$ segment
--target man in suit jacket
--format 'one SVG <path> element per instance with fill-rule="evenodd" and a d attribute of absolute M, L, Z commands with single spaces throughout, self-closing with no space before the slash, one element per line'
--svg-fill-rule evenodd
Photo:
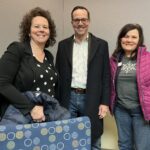
<path fill-rule="evenodd" d="M 64 106 L 70 110 L 72 117 L 85 116 L 89 116 L 91 120 L 92 134 L 92 150 L 100 150 L 100 138 L 103 132 L 103 118 L 105 117 L 108 110 L 110 90 L 110 74 L 109 61 L 108 46 L 107 42 L 101 39 L 96 37 L 87 31 L 90 23 L 90 14 L 86 7 L 80 6 L 76 6 L 72 11 L 71 15 L 72 19 L 72 25 L 74 29 L 74 35 L 64 40 L 59 42 L 57 55 L 56 58 L 56 67 L 58 70 L 60 77 L 60 87 L 58 92 L 60 103 Z"/>

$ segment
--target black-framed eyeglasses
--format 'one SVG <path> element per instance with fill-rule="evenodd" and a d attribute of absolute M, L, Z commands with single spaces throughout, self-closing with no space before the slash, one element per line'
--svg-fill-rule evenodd
<path fill-rule="evenodd" d="M 85 23 L 90 19 L 86 18 L 77 19 L 79 18 L 75 19 L 72 20 L 72 21 L 77 24 L 81 23 L 79 22 L 82 21 L 80 22 Z"/>

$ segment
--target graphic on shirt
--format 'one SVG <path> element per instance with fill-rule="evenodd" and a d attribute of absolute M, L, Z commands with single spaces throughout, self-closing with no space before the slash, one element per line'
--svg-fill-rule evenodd
<path fill-rule="evenodd" d="M 128 73 L 133 70 L 136 70 L 136 63 L 131 63 L 130 61 L 127 63 L 123 64 L 122 68 L 120 69 L 127 74 Z"/>

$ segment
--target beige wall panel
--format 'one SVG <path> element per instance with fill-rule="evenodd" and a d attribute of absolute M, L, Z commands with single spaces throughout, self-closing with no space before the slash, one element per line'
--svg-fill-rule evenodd
<path fill-rule="evenodd" d="M 59 41 L 63 36 L 63 0 L 0 0 L 0 56 L 6 49 L 6 48 L 10 42 L 18 40 L 19 26 L 20 23 L 24 14 L 31 9 L 38 6 L 48 10 L 51 12 L 52 17 L 54 20 L 56 25 L 57 31 L 57 41 Z M 57 43 L 54 47 L 50 48 L 49 48 L 55 56 L 56 51 Z"/>

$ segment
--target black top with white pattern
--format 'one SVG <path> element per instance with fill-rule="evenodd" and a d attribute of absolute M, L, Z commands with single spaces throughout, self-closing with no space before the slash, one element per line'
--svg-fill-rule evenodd
<path fill-rule="evenodd" d="M 34 56 L 35 64 L 36 62 L 36 67 L 34 68 L 35 70 L 35 78 L 33 82 L 34 83 L 32 89 L 30 90 L 35 91 L 40 91 L 48 94 L 53 97 L 55 96 L 55 86 L 57 82 L 58 77 L 57 73 L 53 68 L 53 64 L 50 64 L 48 61 L 46 57 L 45 58 L 43 63 L 39 62 Z"/>

